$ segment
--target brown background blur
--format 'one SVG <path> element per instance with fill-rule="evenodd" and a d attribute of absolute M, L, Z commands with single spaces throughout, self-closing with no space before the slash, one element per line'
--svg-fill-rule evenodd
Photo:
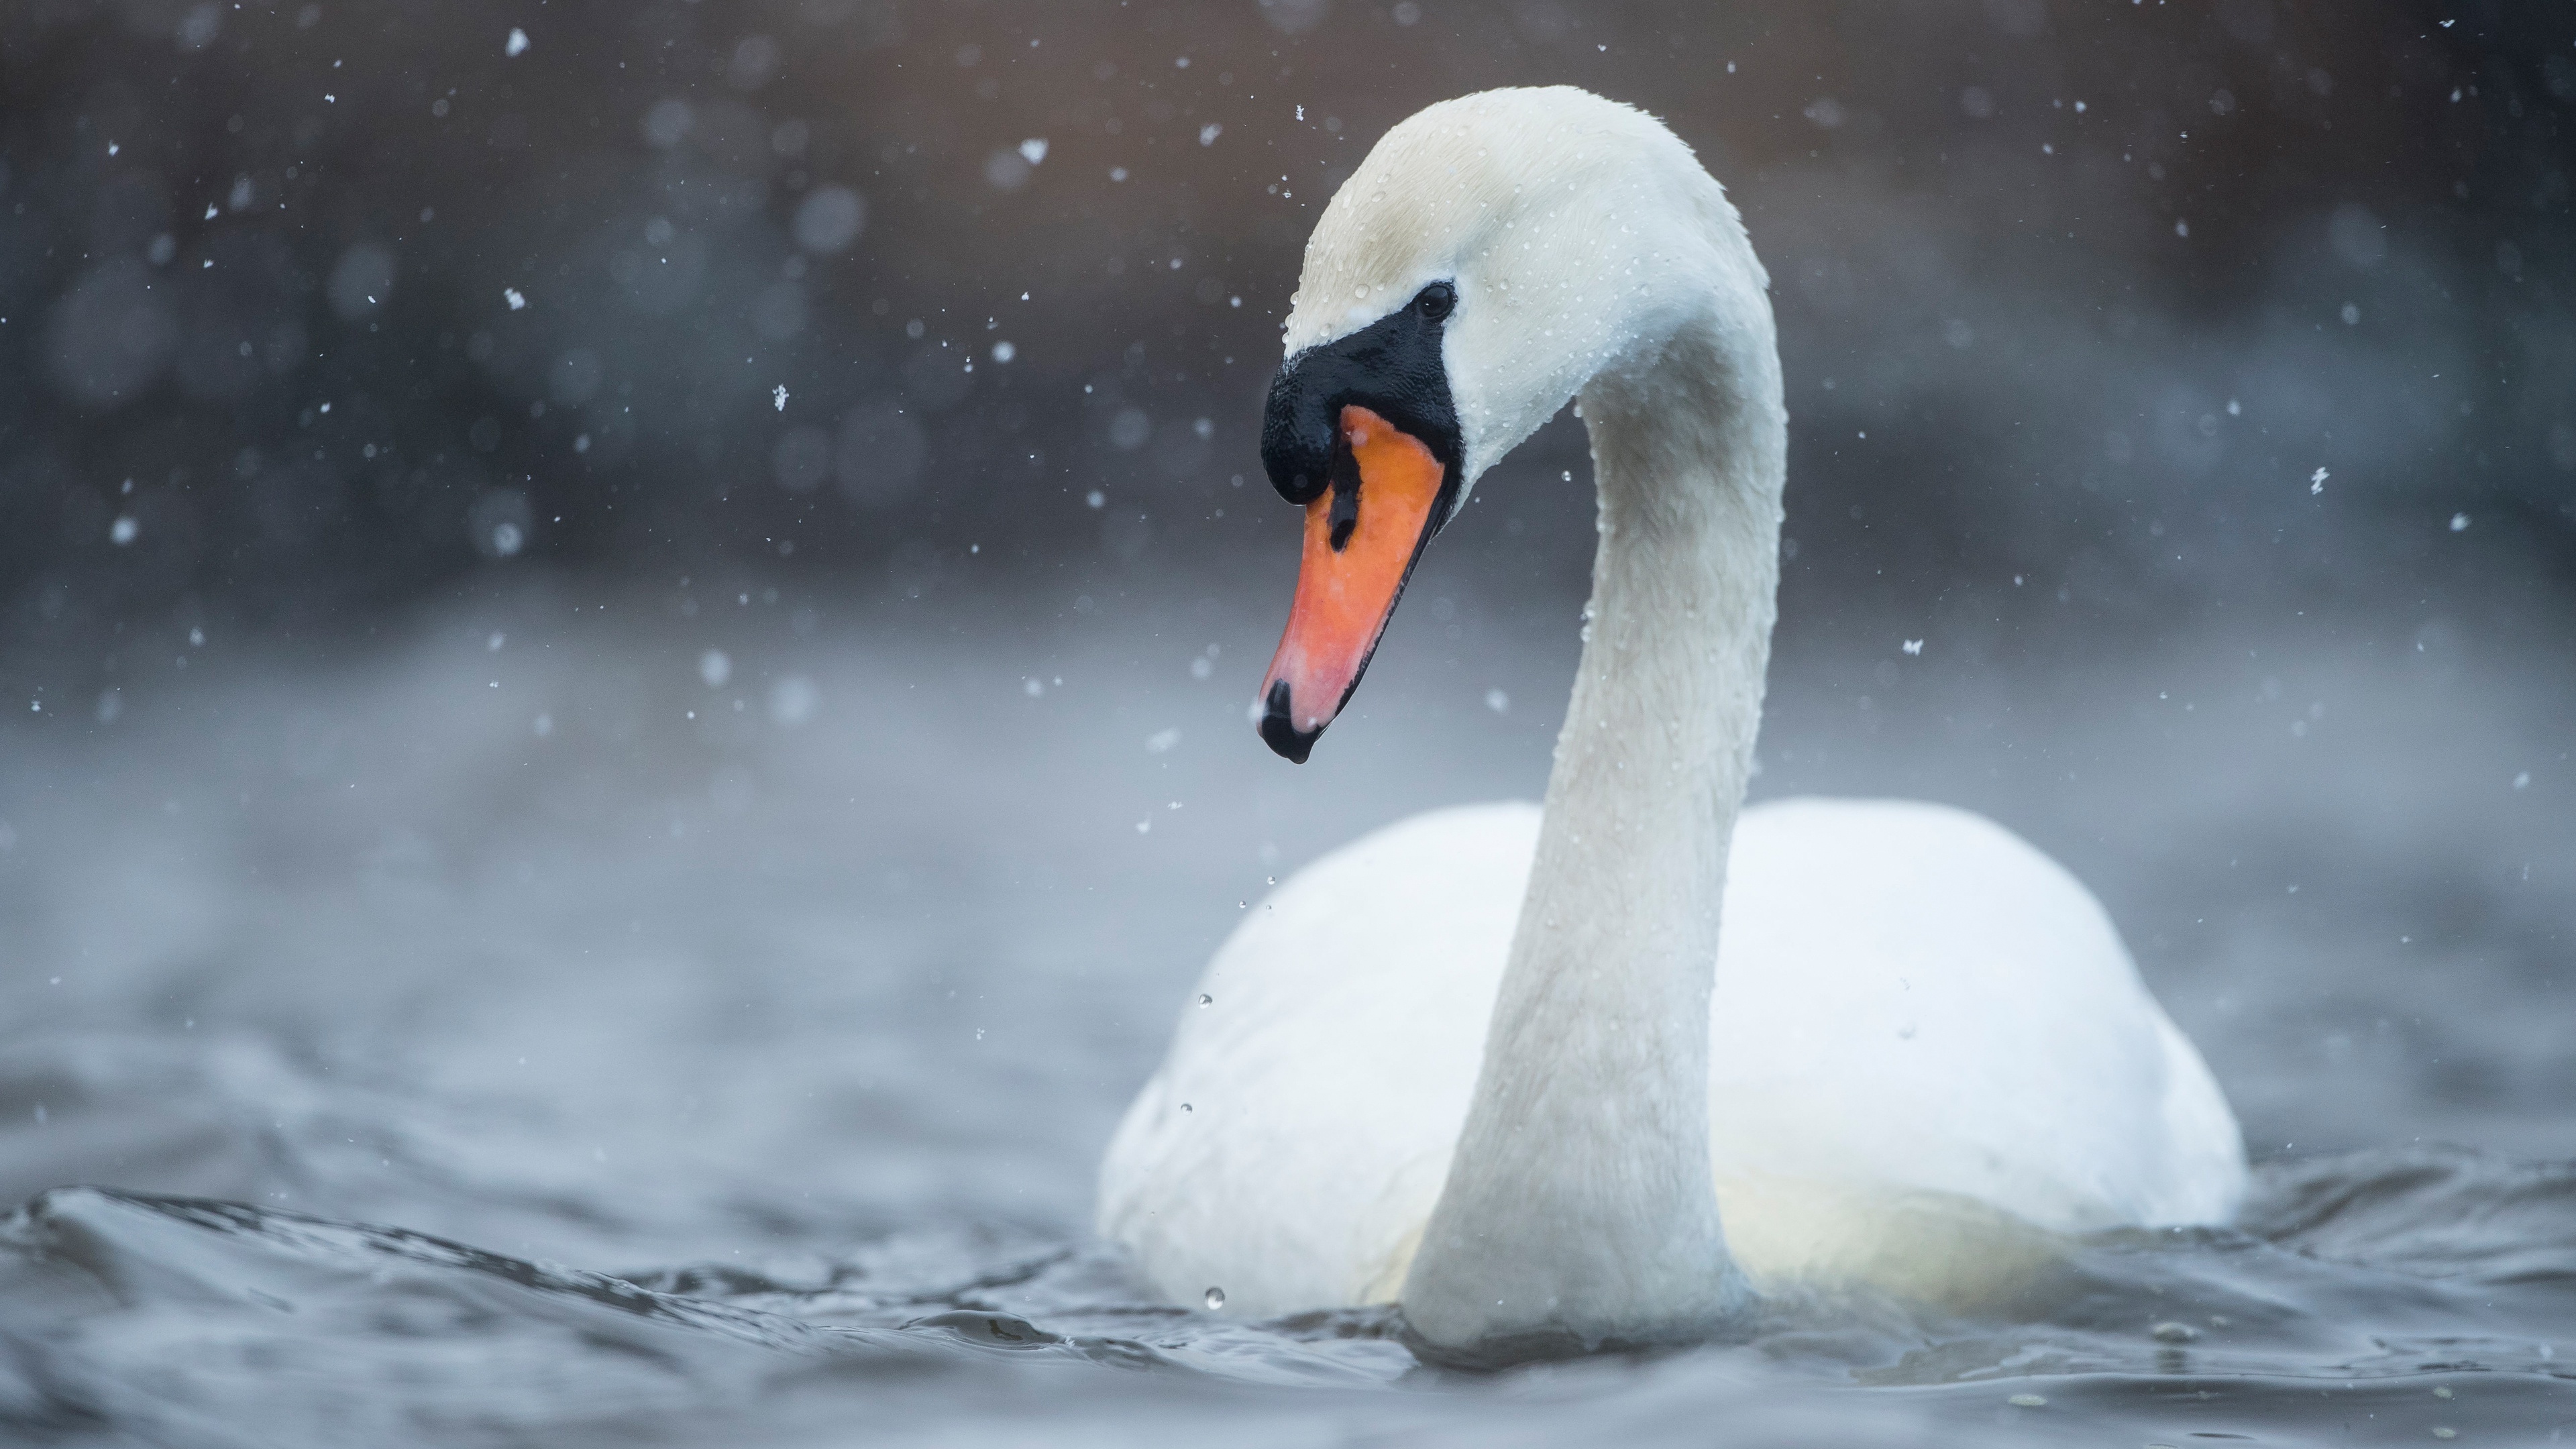
<path fill-rule="evenodd" d="M 392 611 L 551 567 L 665 587 L 678 577 L 938 600 L 973 556 L 981 589 L 1161 588 L 1285 548 L 1286 511 L 1260 485 L 1253 430 L 1304 234 L 1340 179 L 1384 128 L 1430 100 L 1499 84 L 1576 83 L 1662 115 L 1738 197 L 1774 280 L 1794 421 L 1789 616 L 1819 626 L 1888 609 L 2040 599 L 2089 628 L 2323 598 L 2366 610 L 2452 593 L 2471 611 L 2552 608 L 2576 573 L 2576 280 L 2569 212 L 2576 16 L 2543 3 L 1855 3 L 1758 6 L 1245 0 L 1224 4 L 444 0 L 439 4 L 20 3 L 0 23 L 0 658 L 17 681 L 94 689 L 118 640 L 164 646 L 205 625 L 327 644 Z M 1516 586 L 1579 598 L 1589 545 L 1579 434 L 1559 422 L 1482 489 Z"/>

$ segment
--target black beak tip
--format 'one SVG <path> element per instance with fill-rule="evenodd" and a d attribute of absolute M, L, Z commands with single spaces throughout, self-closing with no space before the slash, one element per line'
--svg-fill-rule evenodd
<path fill-rule="evenodd" d="M 1260 737 L 1277 754 L 1295 764 L 1305 764 L 1322 729 L 1299 731 L 1293 725 L 1290 714 L 1290 686 L 1284 678 L 1273 682 L 1265 700 L 1258 726 Z"/>

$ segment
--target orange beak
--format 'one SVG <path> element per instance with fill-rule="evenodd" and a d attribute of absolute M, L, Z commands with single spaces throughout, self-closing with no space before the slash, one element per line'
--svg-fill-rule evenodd
<path fill-rule="evenodd" d="M 1416 561 L 1434 529 L 1445 471 L 1428 447 L 1364 406 L 1343 406 L 1329 487 L 1307 504 L 1299 579 L 1285 632 L 1266 674 L 1256 714 L 1261 735 L 1275 752 L 1303 764 L 1317 736 L 1332 721 L 1357 686 Z"/>

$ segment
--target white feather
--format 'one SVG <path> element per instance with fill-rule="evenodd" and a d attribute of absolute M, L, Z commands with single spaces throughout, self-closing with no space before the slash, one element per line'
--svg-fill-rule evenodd
<path fill-rule="evenodd" d="M 1575 89 L 1493 91 L 1428 108 L 1385 136 L 1318 221 L 1285 337 L 1292 353 L 1369 324 L 1436 279 L 1457 286 L 1443 351 L 1472 479 L 1579 391 L 1602 502 L 1590 627 L 1542 810 L 1517 804 L 1437 812 L 1389 827 L 1303 870 L 1248 918 L 1215 959 L 1164 1063 L 1124 1119 L 1103 1166 L 1098 1221 L 1166 1295 L 1249 1315 L 1394 1300 L 1428 1341 L 1459 1347 L 1537 1333 L 1591 1343 L 1689 1337 L 1725 1320 L 1753 1291 L 1858 1285 L 1959 1305 L 2006 1291 L 2062 1232 L 2226 1219 L 2244 1189 L 2234 1117 L 2196 1054 L 2144 989 L 2104 913 L 2079 883 L 2000 826 L 1943 806 L 1800 800 L 1743 811 L 1774 614 L 1786 433 L 1767 279 L 1721 189 L 1657 121 Z"/>
<path fill-rule="evenodd" d="M 2019 838 L 1975 814 L 1914 802 L 1795 799 L 1746 810 L 1736 834 L 1711 1016 L 1712 1156 L 1730 1247 L 1758 1287 L 1859 1282 L 1952 1304 L 1985 1296 L 2014 1265 L 1985 1255 L 2010 1233 L 1966 1206 L 1982 1203 L 2044 1233 L 2224 1221 L 2242 1196 L 2245 1173 L 2233 1118 L 2201 1059 L 2143 988 L 2105 915 L 2083 886 Z M 1314 862 L 1248 915 L 1200 980 L 1211 1004 L 1183 1008 L 1168 1058 L 1128 1110 L 1103 1166 L 1099 1229 L 1129 1246 L 1157 1289 L 1176 1302 L 1222 1287 L 1230 1314 L 1393 1301 L 1458 1139 L 1538 831 L 1538 808 L 1519 802 L 1435 811 L 1391 825 Z"/>

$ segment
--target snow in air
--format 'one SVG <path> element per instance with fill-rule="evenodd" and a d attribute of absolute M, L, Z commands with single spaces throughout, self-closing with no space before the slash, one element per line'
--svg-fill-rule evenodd
<path fill-rule="evenodd" d="M 510 310 L 515 311 L 524 309 L 527 304 L 524 294 L 514 287 L 505 287 L 503 295 Z"/>
<path fill-rule="evenodd" d="M 788 728 L 804 724 L 814 716 L 820 704 L 820 692 L 814 681 L 805 675 L 788 675 L 777 681 L 771 688 L 768 701 L 769 714 L 774 723 Z"/>
<path fill-rule="evenodd" d="M 775 410 L 782 413 L 790 396 L 789 391 L 782 383 L 773 387 L 772 394 Z"/>
<path fill-rule="evenodd" d="M 509 33 L 505 45 L 505 55 L 514 58 L 524 53 L 529 47 L 530 42 L 524 30 L 514 27 Z"/>

